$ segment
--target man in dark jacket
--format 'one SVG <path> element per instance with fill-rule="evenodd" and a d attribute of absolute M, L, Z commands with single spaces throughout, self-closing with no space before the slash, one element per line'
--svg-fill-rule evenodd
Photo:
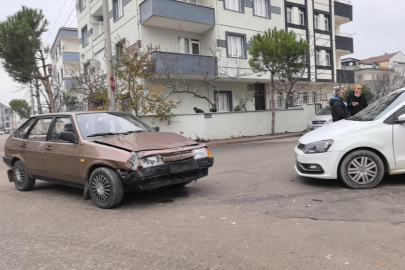
<path fill-rule="evenodd" d="M 362 86 L 360 85 L 355 85 L 355 90 L 348 95 L 347 99 L 347 103 L 349 111 L 352 116 L 356 114 L 368 106 L 368 104 L 366 98 L 364 94 L 362 94 Z"/>
<path fill-rule="evenodd" d="M 346 105 L 343 101 L 345 95 L 345 91 L 342 89 L 336 90 L 335 97 L 330 100 L 330 103 L 333 121 L 334 122 L 348 118 L 350 115 L 349 111 Z"/>
<path fill-rule="evenodd" d="M 203 113 L 205 112 L 201 109 L 197 109 L 199 108 L 195 107 L 192 109 L 196 112 L 194 113 Z"/>

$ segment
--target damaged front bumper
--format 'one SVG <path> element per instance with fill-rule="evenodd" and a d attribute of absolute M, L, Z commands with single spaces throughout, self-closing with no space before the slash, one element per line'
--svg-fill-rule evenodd
<path fill-rule="evenodd" d="M 123 180 L 124 183 L 127 189 L 134 190 L 147 190 L 156 189 L 161 187 L 191 182 L 206 176 L 208 175 L 208 168 L 212 167 L 214 162 L 214 158 L 205 158 L 201 159 L 174 162 L 148 168 L 140 169 L 137 171 L 130 172 Z"/>

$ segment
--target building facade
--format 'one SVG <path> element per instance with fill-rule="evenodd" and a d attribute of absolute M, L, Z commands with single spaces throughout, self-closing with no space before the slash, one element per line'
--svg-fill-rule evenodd
<path fill-rule="evenodd" d="M 56 111 L 64 111 L 83 110 L 84 108 L 83 102 L 79 95 L 70 91 L 74 84 L 74 77 L 80 75 L 80 56 L 79 47 L 77 44 L 78 36 L 78 32 L 76 28 L 69 28 L 64 27 L 60 28 L 51 48 L 52 72 L 52 84 L 54 95 L 56 97 L 55 101 Z"/>
<path fill-rule="evenodd" d="M 6 134 L 10 134 L 12 132 L 17 128 L 16 123 L 17 123 L 16 118 L 16 116 L 10 107 L 6 106 L 1 103 L 0 104 L 0 131 L 6 133 Z"/>
<path fill-rule="evenodd" d="M 308 69 L 306 79 L 315 85 L 323 83 L 321 91 L 329 94 L 336 83 L 351 83 L 343 73 L 351 73 L 340 69 L 340 57 L 353 52 L 353 39 L 348 35 L 340 34 L 340 25 L 352 21 L 352 5 L 346 1 L 314 0 L 187 0 L 180 1 L 170 0 L 111 0 L 109 3 L 112 44 L 115 57 L 119 56 L 123 46 L 139 48 L 149 51 L 156 59 L 156 73 L 166 73 L 169 69 L 171 77 L 181 85 L 186 79 L 188 87 L 194 87 L 200 95 L 217 100 L 217 112 L 234 111 L 241 99 L 247 100 L 247 110 L 263 110 L 270 109 L 270 99 L 269 74 L 254 74 L 248 64 L 249 56 L 248 51 L 250 38 L 271 28 L 285 29 L 296 32 L 299 37 L 307 39 L 311 45 Z M 77 11 L 81 68 L 86 71 L 86 65 L 95 60 L 99 62 L 97 72 L 105 73 L 104 31 L 101 0 L 77 0 Z M 192 107 L 198 107 L 207 112 L 212 108 L 207 101 L 188 93 L 175 96 L 181 101 L 181 106 L 174 113 L 193 113 Z M 202 74 L 219 78 L 215 83 L 215 89 L 206 86 Z M 281 93 L 276 99 L 280 100 L 284 98 Z"/>

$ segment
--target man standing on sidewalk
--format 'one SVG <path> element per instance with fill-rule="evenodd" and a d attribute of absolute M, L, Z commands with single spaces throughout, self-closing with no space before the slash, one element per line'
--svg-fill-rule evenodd
<path fill-rule="evenodd" d="M 352 116 L 355 115 L 362 110 L 368 106 L 368 104 L 366 98 L 364 94 L 362 94 L 362 85 L 355 85 L 355 90 L 348 95 L 347 100 L 347 104 L 349 111 Z"/>
<path fill-rule="evenodd" d="M 343 101 L 345 94 L 345 90 L 343 89 L 337 89 L 335 93 L 335 97 L 333 97 L 330 101 L 331 110 L 332 114 L 333 122 L 335 122 L 348 118 L 350 115 L 349 111 L 346 105 Z"/>

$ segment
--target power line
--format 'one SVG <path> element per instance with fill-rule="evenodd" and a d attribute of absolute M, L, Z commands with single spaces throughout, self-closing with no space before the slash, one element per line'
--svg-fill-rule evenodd
<path fill-rule="evenodd" d="M 71 27 L 72 24 L 77 17 L 77 13 L 76 13 L 72 20 L 69 24 L 68 27 Z"/>
<path fill-rule="evenodd" d="M 68 18 L 64 24 L 62 25 L 66 26 L 68 21 L 69 21 L 70 17 L 75 9 L 77 7 L 75 6 L 74 6 Z"/>
<path fill-rule="evenodd" d="M 54 24 L 51 31 L 50 31 L 48 36 L 46 40 L 46 42 L 47 42 L 49 38 L 55 27 L 55 26 L 57 23 L 64 8 L 67 2 L 67 0 L 65 0 L 65 1 L 57 17 L 57 19 Z"/>

